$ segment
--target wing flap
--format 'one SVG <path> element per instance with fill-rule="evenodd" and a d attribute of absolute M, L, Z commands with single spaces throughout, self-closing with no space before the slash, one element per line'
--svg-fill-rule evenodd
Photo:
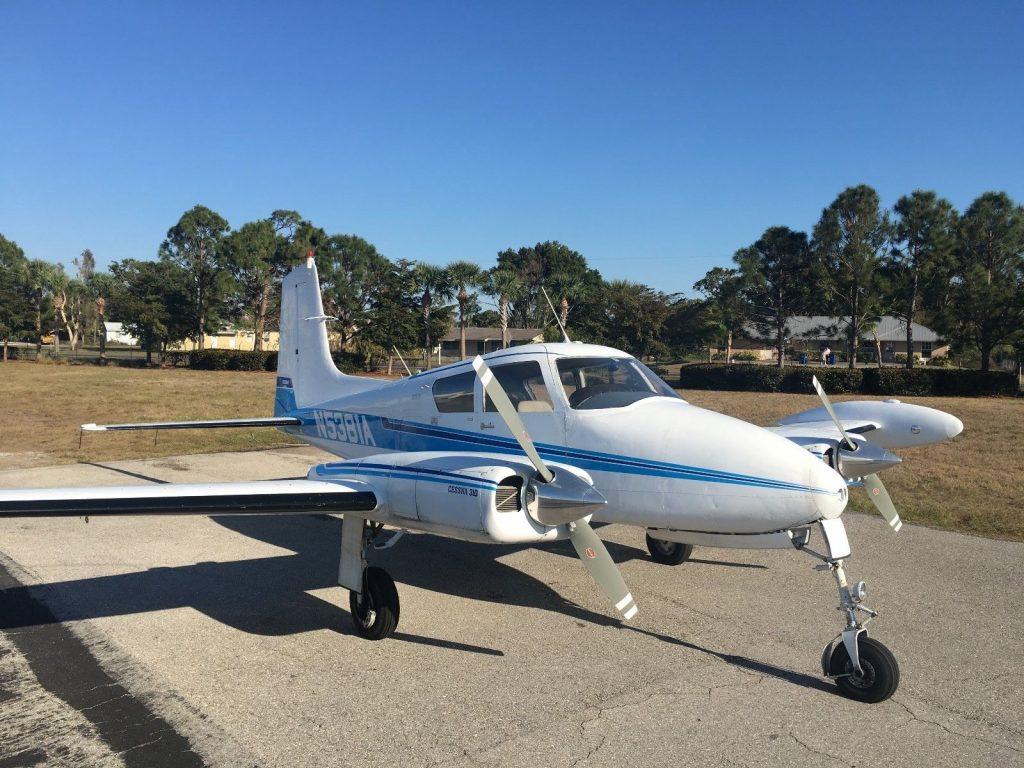
<path fill-rule="evenodd" d="M 190 484 L 166 484 L 147 486 L 110 486 L 87 488 L 49 488 L 0 491 L 0 517 L 70 517 L 116 515 L 245 515 L 369 512 L 377 507 L 377 499 L 370 485 L 351 481 L 342 483 L 308 480 L 288 480 L 227 483 Z"/>

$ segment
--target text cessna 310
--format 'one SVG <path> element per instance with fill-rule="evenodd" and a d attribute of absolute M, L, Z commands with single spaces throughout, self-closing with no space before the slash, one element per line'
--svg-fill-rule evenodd
<path fill-rule="evenodd" d="M 82 426 L 93 431 L 271 425 L 345 459 L 313 466 L 305 480 L 0 491 L 0 516 L 74 516 L 134 514 L 344 514 L 338 583 L 348 589 L 356 632 L 371 640 L 393 634 L 399 618 L 399 599 L 393 580 L 383 569 L 366 565 L 370 548 L 390 545 L 407 529 L 481 542 L 530 544 L 570 539 L 587 571 L 625 620 L 637 614 L 637 604 L 589 520 L 642 527 L 653 560 L 672 565 L 686 561 L 694 546 L 797 549 L 816 557 L 834 576 L 846 625 L 822 652 L 822 670 L 847 696 L 872 703 L 892 696 L 900 679 L 897 663 L 887 648 L 865 634 L 864 625 L 877 614 L 863 605 L 864 583 L 849 584 L 843 567 L 850 550 L 842 519 L 850 485 L 862 485 L 895 531 L 902 525 L 876 473 L 901 461 L 890 449 L 934 443 L 957 435 L 964 427 L 957 418 L 934 409 L 891 401 L 842 402 L 833 408 L 819 386 L 823 407 L 797 414 L 768 429 L 690 405 L 638 360 L 616 349 L 580 343 L 529 344 L 392 381 L 340 374 L 331 360 L 316 268 L 311 257 L 284 278 L 275 417 L 216 421 Z M 807 546 L 815 528 L 823 540 L 819 553 Z M 378 541 L 385 526 L 399 529 L 388 540 Z"/>

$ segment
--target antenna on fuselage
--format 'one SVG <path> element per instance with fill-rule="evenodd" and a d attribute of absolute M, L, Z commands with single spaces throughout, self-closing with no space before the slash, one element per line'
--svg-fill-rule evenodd
<path fill-rule="evenodd" d="M 567 343 L 571 343 L 571 341 L 564 326 L 561 321 L 558 314 L 555 310 L 555 307 L 542 284 L 540 288 L 553 314 L 555 320 L 562 333 L 564 342 Z"/>
<path fill-rule="evenodd" d="M 411 371 L 405 361 L 398 349 L 396 345 L 393 344 L 393 349 L 405 369 L 408 376 L 412 375 Z"/>

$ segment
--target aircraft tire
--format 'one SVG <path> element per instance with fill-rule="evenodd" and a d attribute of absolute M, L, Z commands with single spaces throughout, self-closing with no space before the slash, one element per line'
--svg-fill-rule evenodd
<path fill-rule="evenodd" d="M 666 565 L 679 565 L 692 557 L 693 545 L 684 543 L 664 541 L 646 534 L 646 545 L 653 561 Z"/>
<path fill-rule="evenodd" d="M 900 679 L 900 673 L 897 661 L 888 648 L 881 643 L 862 634 L 857 644 L 864 676 L 858 676 L 851 674 L 853 670 L 845 645 L 841 642 L 837 643 L 833 651 L 830 662 L 830 671 L 832 675 L 844 674 L 835 681 L 841 693 L 849 698 L 866 703 L 879 703 L 891 697 L 897 689 Z"/>
<path fill-rule="evenodd" d="M 380 640 L 393 634 L 397 626 L 399 618 L 399 597 L 393 580 L 387 572 L 381 568 L 370 566 L 364 570 L 364 588 L 365 598 L 361 606 L 358 592 L 350 591 L 350 609 L 355 630 L 363 639 Z"/>

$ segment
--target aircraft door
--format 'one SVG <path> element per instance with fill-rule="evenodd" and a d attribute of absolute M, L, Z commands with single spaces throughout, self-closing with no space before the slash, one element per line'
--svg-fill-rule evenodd
<path fill-rule="evenodd" d="M 489 366 L 494 375 L 504 388 L 533 441 L 538 444 L 538 448 L 543 454 L 543 444 L 564 445 L 565 437 L 564 413 L 552 394 L 550 369 L 545 358 L 543 362 L 536 360 L 527 360 L 505 363 L 496 363 Z M 477 386 L 478 402 L 482 399 L 482 410 L 479 421 L 479 434 L 511 438 L 512 434 L 492 402 L 484 394 L 481 386 Z"/>
<path fill-rule="evenodd" d="M 478 421 L 478 409 L 476 405 L 476 373 L 470 368 L 469 370 L 440 377 L 433 381 L 430 391 L 436 411 L 429 422 L 446 430 L 455 430 L 475 435 Z M 474 451 L 476 447 L 462 444 L 463 441 L 457 441 L 449 445 L 437 445 L 418 442 L 414 450 L 445 448 L 456 450 L 468 447 Z"/>

